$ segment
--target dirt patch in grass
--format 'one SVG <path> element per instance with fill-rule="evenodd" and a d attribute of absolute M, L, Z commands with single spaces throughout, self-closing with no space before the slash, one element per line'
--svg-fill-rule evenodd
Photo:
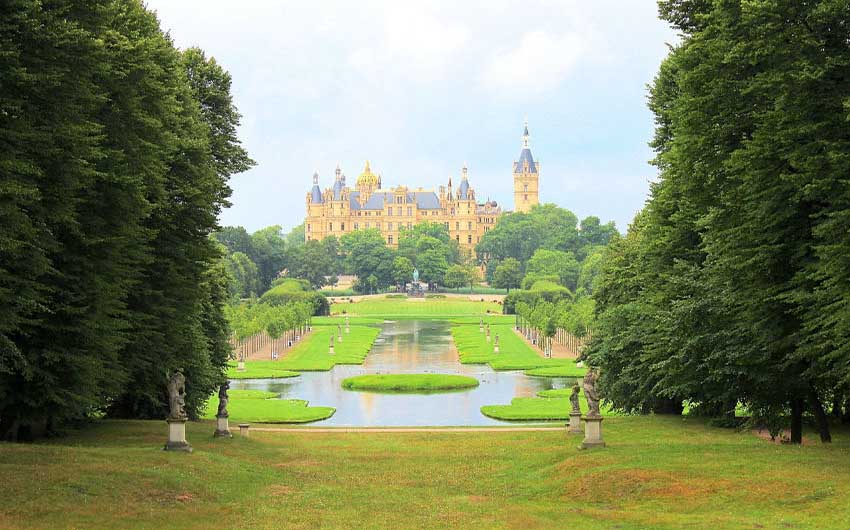
<path fill-rule="evenodd" d="M 729 480 L 706 477 L 683 477 L 679 474 L 663 471 L 639 469 L 613 470 L 609 470 L 592 473 L 579 477 L 571 481 L 563 497 L 568 498 L 573 494 L 589 500 L 596 498 L 645 499 L 651 498 L 705 499 L 712 495 L 732 490 L 732 484 Z"/>
<path fill-rule="evenodd" d="M 318 461 L 310 460 L 292 460 L 294 461 L 284 462 L 274 464 L 274 466 L 280 468 L 303 467 L 315 467 L 323 465 L 323 463 Z"/>
<path fill-rule="evenodd" d="M 189 502 L 194 500 L 194 496 L 190 493 L 186 492 L 184 492 L 175 496 L 175 500 L 176 500 L 180 502 Z"/>
<path fill-rule="evenodd" d="M 294 488 L 286 485 L 280 484 L 273 484 L 267 488 L 268 493 L 273 497 L 286 496 L 290 495 L 295 492 Z"/>
<path fill-rule="evenodd" d="M 790 443 L 790 430 L 784 430 L 779 433 L 779 435 L 772 439 L 769 431 L 761 429 L 753 429 L 752 432 L 755 436 L 761 439 L 778 445 Z M 802 445 L 811 445 L 814 443 L 811 439 L 804 436 L 802 439 Z"/>
<path fill-rule="evenodd" d="M 471 503 L 476 504 L 487 502 L 490 500 L 489 497 L 476 495 L 471 495 L 467 498 Z"/>

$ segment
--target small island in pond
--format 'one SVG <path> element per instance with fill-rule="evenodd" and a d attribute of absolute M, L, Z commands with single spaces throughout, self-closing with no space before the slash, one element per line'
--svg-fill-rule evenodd
<path fill-rule="evenodd" d="M 444 374 L 374 374 L 351 377 L 343 380 L 342 387 L 351 390 L 360 390 L 394 392 L 430 392 L 471 388 L 477 387 L 480 383 L 477 379 L 468 376 Z"/>

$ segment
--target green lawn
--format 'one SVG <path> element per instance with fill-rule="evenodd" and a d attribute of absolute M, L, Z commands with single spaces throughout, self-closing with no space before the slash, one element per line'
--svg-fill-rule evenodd
<path fill-rule="evenodd" d="M 486 316 L 488 311 L 492 314 L 502 314 L 502 306 L 498 303 L 474 301 L 459 298 L 403 299 L 379 297 L 365 299 L 352 303 L 347 302 L 334 304 L 331 308 L 333 314 L 347 314 L 359 316 L 384 316 L 396 318 L 432 318 L 447 319 L 454 316 L 477 315 Z"/>
<path fill-rule="evenodd" d="M 574 361 L 570 361 L 570 363 L 559 366 L 555 366 L 531 369 L 524 372 L 526 375 L 540 377 L 571 377 L 575 378 L 584 376 L 587 372 L 586 368 L 579 368 Z"/>
<path fill-rule="evenodd" d="M 3 502 L 0 506 L 0 529 L 70 528 L 181 529 L 233 528 L 346 529 L 450 528 L 455 529 L 693 529 L 788 528 L 847 529 L 850 522 L 850 431 L 838 428 L 832 445 L 775 446 L 744 432 L 710 427 L 698 419 L 656 416 L 640 417 L 611 417 L 602 424 L 608 448 L 579 452 L 580 435 L 567 436 L 562 428 L 549 432 L 395 433 L 355 433 L 251 432 L 251 438 L 213 439 L 213 421 L 188 423 L 188 438 L 195 451 L 191 454 L 162 452 L 167 429 L 164 421 L 104 421 L 69 437 L 36 444 L 0 444 Z"/>
<path fill-rule="evenodd" d="M 372 374 L 352 377 L 343 380 L 342 387 L 347 389 L 358 390 L 403 392 L 428 392 L 472 388 L 479 386 L 479 381 L 473 377 L 445 374 Z"/>
<path fill-rule="evenodd" d="M 487 342 L 485 333 L 479 332 L 479 326 L 475 323 L 456 325 L 451 328 L 451 332 L 458 350 L 461 363 L 466 364 L 489 364 L 494 370 L 526 370 L 544 367 L 575 367 L 574 361 L 567 359 L 547 359 L 542 357 L 519 337 L 513 330 L 512 316 L 509 323 L 502 318 L 498 323 L 490 325 L 491 335 L 491 342 Z M 500 337 L 500 353 L 494 353 L 495 335 Z"/>
<path fill-rule="evenodd" d="M 572 407 L 568 398 L 572 392 L 571 388 L 545 390 L 538 392 L 538 397 L 514 398 L 508 405 L 489 405 L 481 407 L 481 412 L 486 416 L 501 420 L 512 421 L 534 421 L 567 420 Z M 579 401 L 581 413 L 587 413 L 588 407 L 583 390 L 579 390 Z M 613 415 L 612 411 L 602 403 L 600 408 L 602 415 L 606 417 Z"/>
<path fill-rule="evenodd" d="M 255 390 L 230 390 L 228 406 L 229 419 L 232 423 L 247 422 L 270 423 L 306 423 L 326 419 L 334 414 L 335 409 L 331 407 L 308 407 L 307 401 L 294 399 L 288 400 L 278 399 L 278 393 Z M 218 395 L 214 394 L 209 400 L 203 417 L 207 419 L 215 418 L 218 408 Z"/>
<path fill-rule="evenodd" d="M 281 369 L 279 361 L 246 361 L 244 371 L 237 371 L 237 362 L 232 361 L 228 363 L 227 377 L 230 379 L 248 379 L 283 378 L 296 377 L 301 375 L 297 372 Z"/>
<path fill-rule="evenodd" d="M 337 322 L 330 319 L 318 320 L 313 325 L 313 332 L 305 339 L 290 350 L 276 365 L 284 370 L 303 371 L 327 371 L 337 364 L 362 364 L 380 331 L 377 327 L 351 324 L 349 333 L 345 333 L 344 320 L 342 324 L 343 332 L 343 342 L 337 341 Z M 334 337 L 334 355 L 329 354 L 329 339 L 333 333 Z"/>

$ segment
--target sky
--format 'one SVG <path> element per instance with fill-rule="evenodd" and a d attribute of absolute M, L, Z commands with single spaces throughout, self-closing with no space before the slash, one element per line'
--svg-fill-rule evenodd
<path fill-rule="evenodd" d="M 352 187 L 367 158 L 386 186 L 432 187 L 459 180 L 462 166 L 468 164 L 470 183 L 480 201 L 491 199 L 512 210 L 512 163 L 520 155 L 523 121 L 528 119 L 532 152 L 541 165 L 541 202 L 554 203 L 583 217 L 595 215 L 624 231 L 643 204 L 656 171 L 650 164 L 653 118 L 646 106 L 647 86 L 677 35 L 658 17 L 655 0 L 388 1 L 147 0 L 148 9 L 154 10 L 178 47 L 199 46 L 233 75 L 233 100 L 243 116 L 239 136 L 257 166 L 232 178 L 232 206 L 221 214 L 222 225 L 240 225 L 251 231 L 275 224 L 287 230 L 304 220 L 306 194 L 317 171 L 322 188 L 331 186 L 338 163 Z"/>

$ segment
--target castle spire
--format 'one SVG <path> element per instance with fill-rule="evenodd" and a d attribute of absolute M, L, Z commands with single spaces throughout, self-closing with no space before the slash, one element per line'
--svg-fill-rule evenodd
<path fill-rule="evenodd" d="M 529 120 L 525 119 L 524 126 L 524 132 L 522 137 L 523 143 L 523 149 L 528 149 L 530 148 L 529 141 L 529 137 L 530 137 L 528 129 L 528 121 Z"/>
<path fill-rule="evenodd" d="M 336 167 L 335 174 L 335 180 L 338 181 L 341 179 L 341 169 L 339 163 L 338 163 Z"/>
<path fill-rule="evenodd" d="M 462 180 L 464 181 L 468 179 L 468 168 L 466 163 L 465 162 L 462 168 Z"/>
<path fill-rule="evenodd" d="M 316 170 L 313 175 L 313 184 L 314 186 L 318 185 L 319 174 Z"/>

